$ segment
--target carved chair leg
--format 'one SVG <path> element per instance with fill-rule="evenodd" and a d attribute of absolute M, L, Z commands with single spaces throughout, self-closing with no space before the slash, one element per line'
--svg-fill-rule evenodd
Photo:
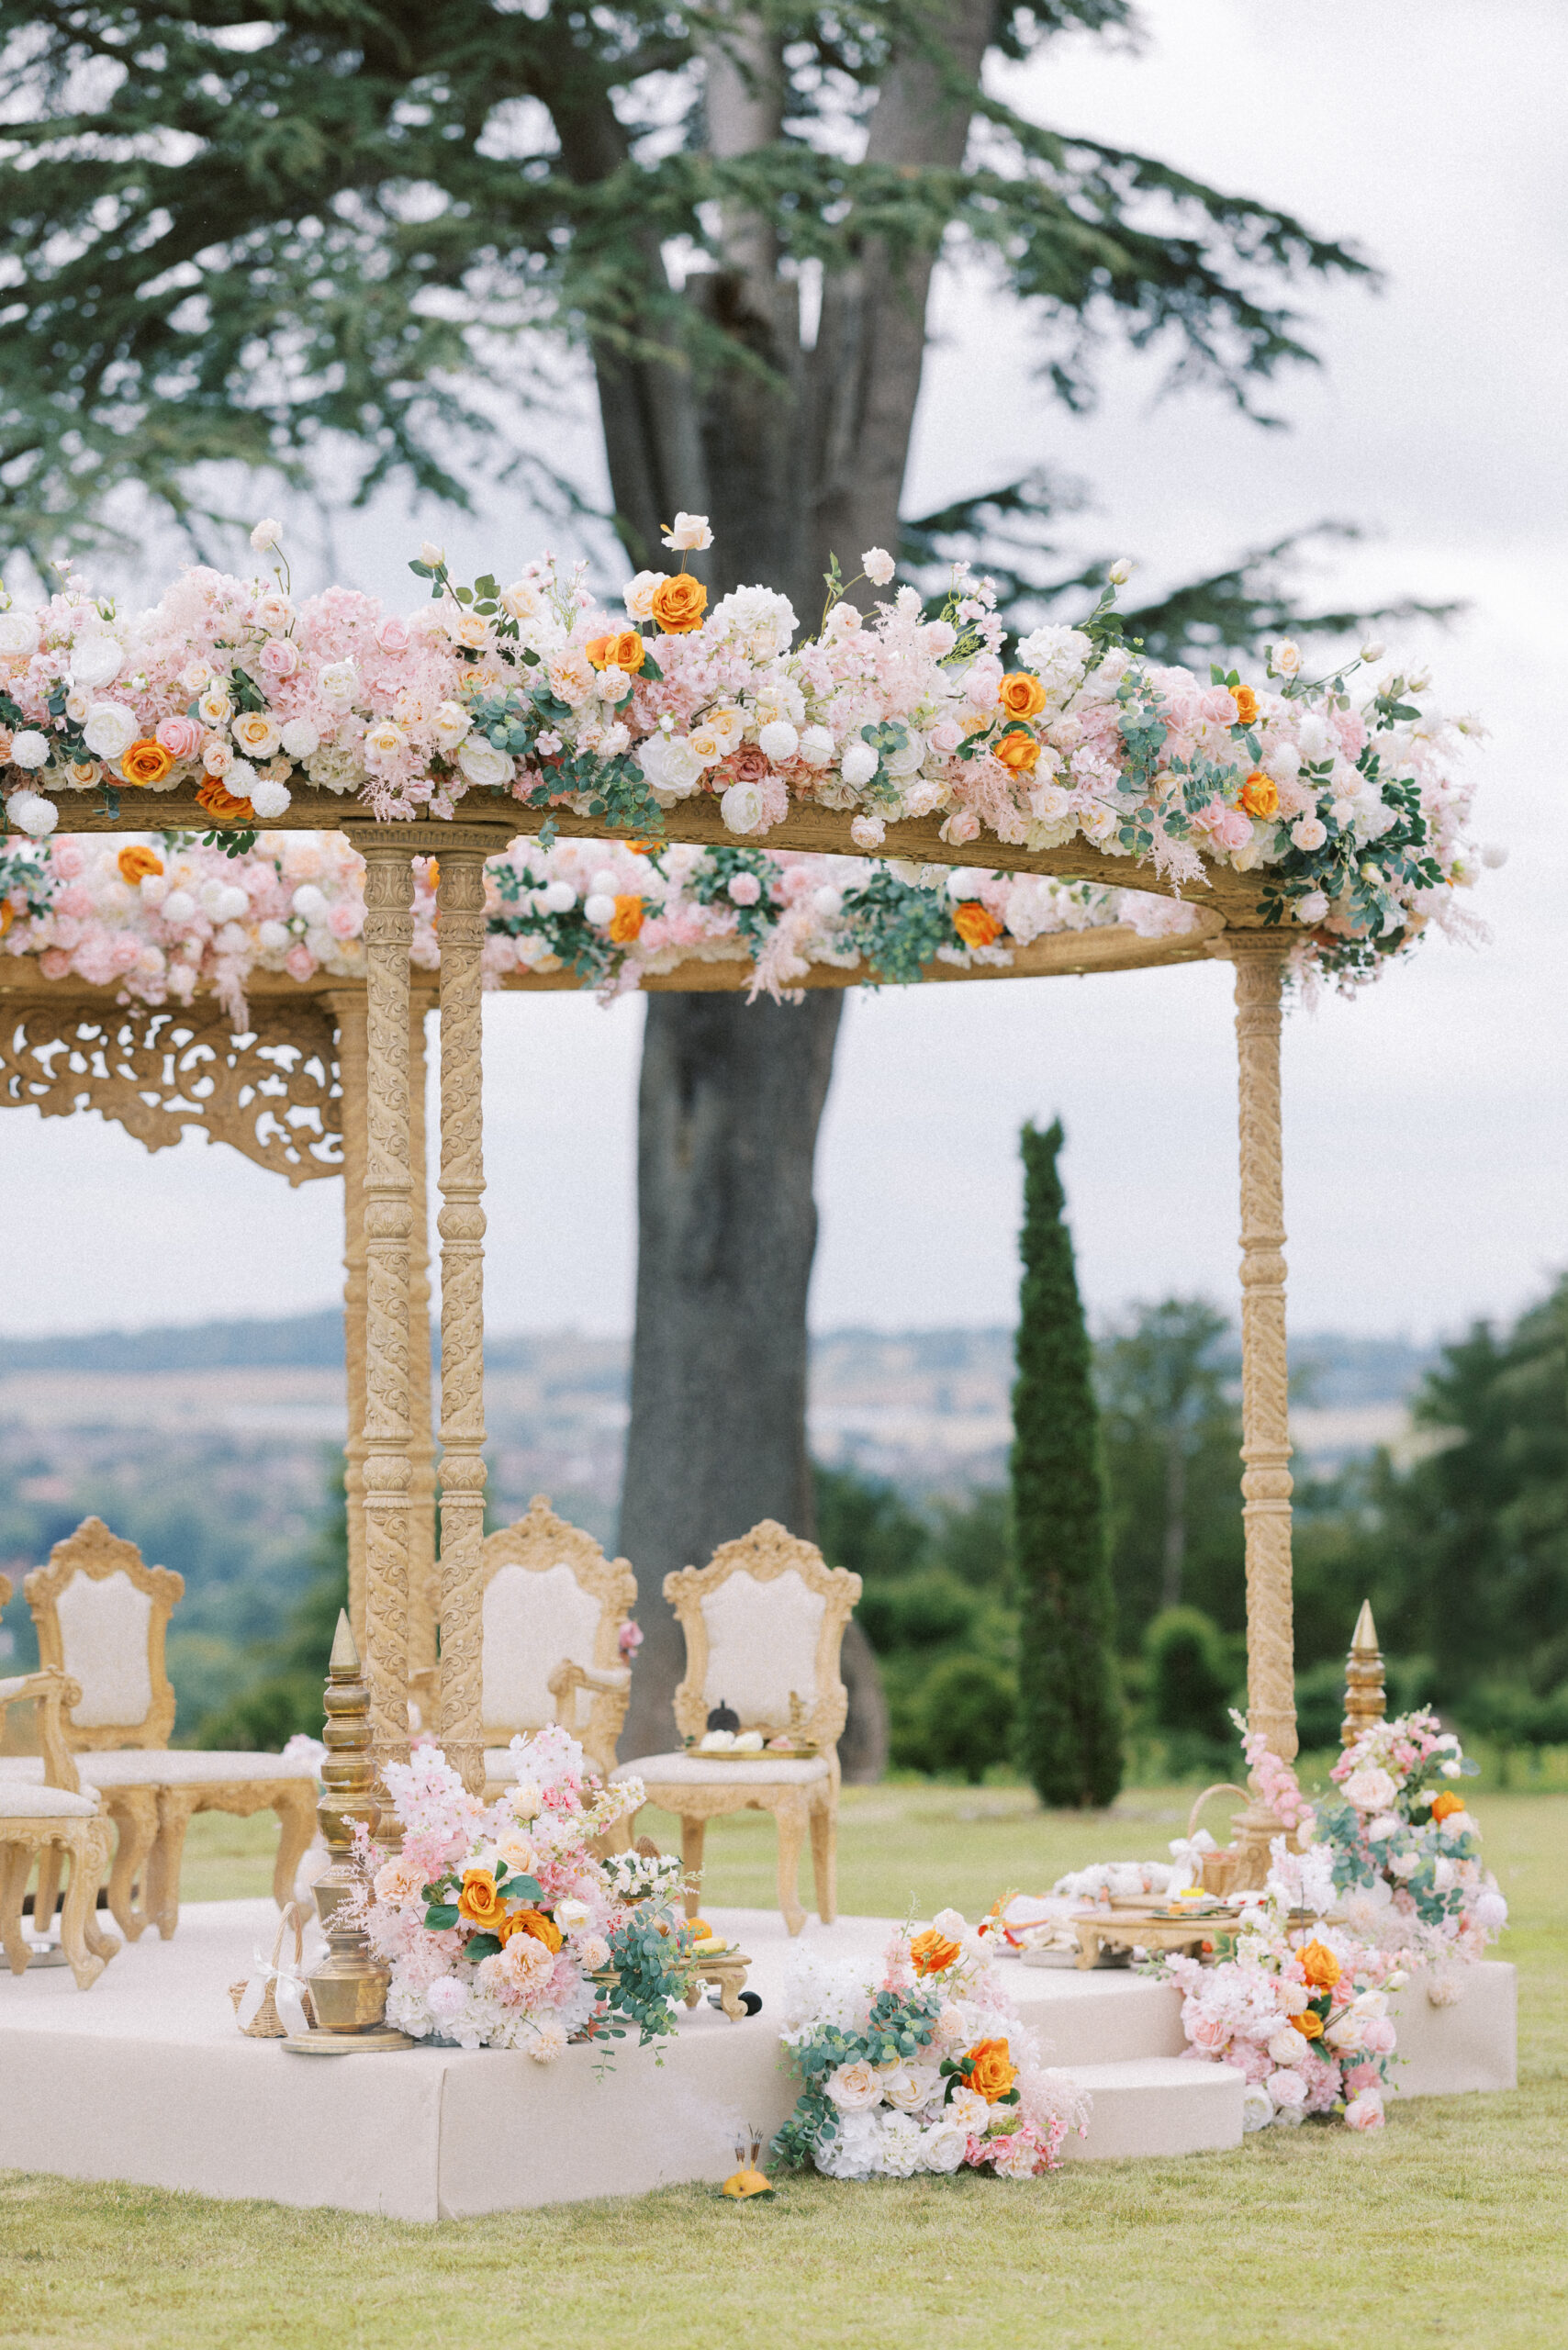
<path fill-rule="evenodd" d="M 69 1829 L 70 1880 L 62 1914 L 62 1942 L 79 1990 L 88 1990 L 102 1973 L 112 1950 L 99 1954 L 88 1950 L 86 1930 L 89 1914 L 95 1907 L 97 1890 L 108 1861 L 111 1831 L 107 1819 L 91 1819 Z M 106 1938 L 97 1935 L 95 1923 L 95 1939 L 102 1942 Z"/>
<path fill-rule="evenodd" d="M 111 1799 L 111 1814 L 118 1835 L 109 1882 L 109 1908 L 127 1941 L 136 1941 L 151 1920 L 147 1903 L 147 1864 L 158 1830 L 158 1792 L 155 1787 L 145 1786 L 116 1790 Z"/>
<path fill-rule="evenodd" d="M 313 1784 L 303 1781 L 278 1791 L 273 1806 L 280 1823 L 280 1838 L 274 1875 L 274 1896 L 280 1911 L 294 1898 L 294 1886 L 299 1865 L 310 1843 L 316 1824 L 316 1797 Z"/>
<path fill-rule="evenodd" d="M 21 1975 L 29 1963 L 30 1952 L 22 1912 L 22 1902 L 36 1848 L 33 1842 L 14 1838 L 0 1844 L 0 1937 L 13 1975 Z"/>
<path fill-rule="evenodd" d="M 37 1940 L 48 1940 L 51 1934 L 61 1882 L 62 1855 L 58 1847 L 45 1845 L 39 1852 L 38 1874 L 34 1896 L 33 1931 Z"/>
<path fill-rule="evenodd" d="M 700 1879 L 703 1866 L 706 1820 L 700 1818 L 683 1815 L 681 1824 L 682 1876 Z M 700 1915 L 701 1894 L 700 1881 L 697 1890 L 688 1890 L 685 1896 L 685 1910 L 689 1919 Z"/>
<path fill-rule="evenodd" d="M 834 1922 L 836 1908 L 836 1805 L 831 1790 L 813 1795 L 810 1810 L 810 1827 L 816 1904 L 820 1921 L 826 1926 Z"/>
<path fill-rule="evenodd" d="M 778 1835 L 778 1884 L 779 1906 L 791 1938 L 801 1933 L 806 1919 L 798 1896 L 799 1865 L 808 1827 L 808 1809 L 803 1789 L 794 1787 L 784 1790 L 774 1803 Z"/>
<path fill-rule="evenodd" d="M 189 1819 L 201 1804 L 199 1790 L 165 1787 L 158 1791 L 158 1831 L 148 1863 L 143 1908 L 149 1919 L 156 1923 L 162 1939 L 170 1940 L 177 1928 L 180 1898 L 180 1878 L 184 1844 Z"/>

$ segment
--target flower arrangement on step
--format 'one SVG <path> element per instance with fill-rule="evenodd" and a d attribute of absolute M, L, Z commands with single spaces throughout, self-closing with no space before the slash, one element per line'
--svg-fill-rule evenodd
<path fill-rule="evenodd" d="M 547 851 L 521 840 L 487 864 L 487 937 L 482 958 L 483 983 L 496 989 L 513 972 L 570 969 L 609 999 L 687 959 L 742 960 L 753 990 L 778 995 L 805 979 L 812 964 L 869 964 L 882 979 L 910 984 L 934 959 L 963 968 L 1009 968 L 1015 949 L 1045 935 L 1122 923 L 1148 937 L 1181 934 L 1196 922 L 1189 904 L 1148 894 L 972 869 L 897 868 L 873 861 L 740 848 L 655 850 L 571 841 Z M 297 980 L 364 975 L 364 861 L 342 834 L 275 832 L 236 858 L 185 834 L 54 840 L 0 854 L 0 955 L 33 957 L 46 979 L 78 979 L 153 1005 L 191 1002 L 198 990 L 212 992 L 242 1027 L 252 973 L 274 973 Z M 417 858 L 410 960 L 423 970 L 439 968 L 435 859 Z"/>
<path fill-rule="evenodd" d="M 891 1937 L 880 1968 L 802 1954 L 789 1995 L 783 2038 L 805 2083 L 794 2110 L 772 2143 L 779 2162 L 845 2180 L 978 2169 L 1008 2178 L 1032 2177 L 1057 2166 L 1068 2130 L 1086 2128 L 1089 2100 L 1067 2080 L 1042 2069 L 1034 2039 L 1021 2025 L 994 1975 L 984 1934 L 948 1908 L 921 1933 L 905 1925 Z"/>
<path fill-rule="evenodd" d="M 418 1746 L 408 1764 L 387 1764 L 385 1777 L 402 1831 L 402 1851 L 377 1869 L 365 1920 L 372 1948 L 391 1968 L 386 2020 L 415 2038 L 521 2050 L 540 2063 L 553 2063 L 572 2042 L 606 2042 L 635 2030 L 641 2045 L 675 2031 L 675 2007 L 687 1987 L 691 1939 L 679 1914 L 680 1863 L 633 1855 L 598 1860 L 590 1844 L 643 1801 L 642 1783 L 585 1784 L 581 1747 L 560 1728 L 511 1740 L 520 1775 L 494 1805 L 483 1806 L 433 1745 Z"/>
<path fill-rule="evenodd" d="M 498 793 L 657 837 L 666 811 L 699 792 L 713 797 L 731 834 L 756 840 L 803 801 L 848 813 L 854 846 L 872 853 L 899 818 L 936 817 L 949 846 L 993 836 L 1039 852 L 1079 839 L 1200 888 L 1210 867 L 1256 873 L 1270 920 L 1299 926 L 1303 956 L 1348 978 L 1363 977 L 1434 920 L 1463 932 L 1452 889 L 1474 874 L 1462 839 L 1472 796 L 1456 763 L 1470 720 L 1447 721 L 1426 706 L 1426 677 L 1381 668 L 1382 646 L 1314 681 L 1288 640 L 1273 645 L 1265 683 L 1150 662 L 1124 642 L 1112 586 L 1078 628 L 1048 625 L 1005 648 L 991 585 L 958 565 L 935 610 L 906 585 L 862 616 L 834 571 L 819 632 L 801 643 L 789 600 L 763 586 L 736 588 L 711 606 L 684 561 L 712 543 L 704 517 L 679 515 L 665 538 L 683 569 L 635 576 L 616 614 L 546 557 L 509 586 L 455 583 L 438 547 L 411 566 L 431 585 L 428 607 L 407 619 L 342 588 L 297 602 L 281 561 L 269 579 L 188 569 L 151 610 L 132 614 L 68 581 L 37 611 L 0 610 L 0 702 L 9 823 L 44 837 L 70 793 L 99 791 L 113 812 L 125 799 L 193 784 L 219 839 L 281 818 L 299 787 L 357 797 L 379 818 L 452 815 L 468 792 Z M 877 589 L 891 586 L 892 558 L 868 549 L 861 576 Z M 252 534 L 258 552 L 276 552 L 276 524 Z"/>

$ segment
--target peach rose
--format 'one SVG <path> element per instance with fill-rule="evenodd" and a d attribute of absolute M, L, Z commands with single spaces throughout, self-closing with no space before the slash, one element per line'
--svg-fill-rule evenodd
<path fill-rule="evenodd" d="M 707 589 L 690 575 L 683 572 L 664 577 L 651 598 L 651 615 L 664 632 L 673 633 L 690 632 L 700 625 L 706 610 Z"/>
<path fill-rule="evenodd" d="M 123 755 L 120 764 L 122 775 L 127 782 L 140 787 L 151 786 L 162 781 L 170 772 L 174 763 L 174 755 L 153 737 L 145 737 L 133 742 Z"/>
<path fill-rule="evenodd" d="M 614 913 L 610 924 L 609 934 L 612 942 L 625 944 L 635 940 L 641 933 L 644 917 L 643 897 L 633 894 L 622 894 L 614 898 Z"/>
<path fill-rule="evenodd" d="M 998 698 L 1002 709 L 1010 718 L 1026 720 L 1033 718 L 1045 709 L 1048 698 L 1045 687 L 1037 677 L 1027 671 L 1006 673 L 1001 680 Z"/>
<path fill-rule="evenodd" d="M 506 1912 L 497 1890 L 493 1872 L 487 1869 L 472 1868 L 465 1872 L 457 1906 L 460 1917 L 483 1931 L 498 1932 Z"/>
<path fill-rule="evenodd" d="M 1273 779 L 1261 769 L 1254 769 L 1246 776 L 1240 796 L 1240 804 L 1251 817 L 1265 821 L 1271 820 L 1279 811 L 1279 793 Z"/>
<path fill-rule="evenodd" d="M 1337 1958 L 1327 1947 L 1315 1940 L 1296 1952 L 1305 1982 L 1318 1991 L 1332 1991 L 1339 1981 L 1342 1970 Z"/>
<path fill-rule="evenodd" d="M 991 746 L 991 755 L 1014 775 L 1029 774 L 1038 763 L 1041 754 L 1041 745 L 1032 736 L 1015 732 L 1004 735 Z"/>
<path fill-rule="evenodd" d="M 637 630 L 624 630 L 589 640 L 584 648 L 590 663 L 597 671 L 614 666 L 632 676 L 641 670 L 645 655 L 644 642 Z"/>
<path fill-rule="evenodd" d="M 978 901 L 964 901 L 958 906 L 953 914 L 954 925 L 966 945 L 971 947 L 990 946 L 1002 935 L 1003 927 L 1000 920 Z"/>
<path fill-rule="evenodd" d="M 960 1954 L 960 1944 L 931 1927 L 914 1937 L 911 1944 L 911 1960 L 917 1975 L 925 1975 L 942 1972 L 953 1964 Z"/>
<path fill-rule="evenodd" d="M 1012 2089 L 1017 2078 L 1016 2067 L 1011 2062 L 1007 2041 L 998 2038 L 988 2038 L 976 2042 L 966 2053 L 969 2065 L 965 2084 L 987 2100 L 988 2104 L 994 2104 Z"/>
<path fill-rule="evenodd" d="M 120 850 L 117 861 L 118 868 L 122 879 L 129 886 L 136 888 L 143 878 L 162 875 L 165 869 L 162 861 L 153 851 L 144 845 L 133 845 Z"/>

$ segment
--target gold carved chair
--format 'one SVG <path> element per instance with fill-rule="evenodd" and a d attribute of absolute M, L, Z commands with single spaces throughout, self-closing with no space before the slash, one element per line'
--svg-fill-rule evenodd
<path fill-rule="evenodd" d="M 717 1548 L 707 1569 L 686 1568 L 665 1578 L 664 1590 L 685 1633 L 687 1665 L 674 1701 L 678 1728 L 688 1741 L 701 1740 L 710 1711 L 723 1705 L 737 1715 L 743 1730 L 760 1729 L 767 1739 L 791 1729 L 807 1754 L 765 1753 L 755 1760 L 706 1759 L 687 1750 L 627 1761 L 615 1775 L 642 1777 L 649 1801 L 681 1817 L 683 1864 L 694 1875 L 701 1869 L 706 1824 L 713 1817 L 748 1807 L 772 1811 L 778 1826 L 778 1886 L 779 1906 L 790 1935 L 799 1934 L 806 1919 L 797 1893 L 800 1853 L 810 1831 L 818 1914 L 825 1925 L 835 1917 L 836 1818 L 840 1774 L 836 1746 L 847 1715 L 847 1694 L 839 1671 L 842 1639 L 862 1586 L 858 1575 L 827 1567 L 819 1550 L 766 1519 L 743 1537 Z M 688 1914 L 696 1915 L 699 1895 L 688 1895 Z"/>
<path fill-rule="evenodd" d="M 215 1809 L 244 1816 L 271 1807 L 281 1821 L 273 1889 L 280 1908 L 292 1898 L 296 1871 L 314 1830 L 316 1791 L 311 1765 L 263 1752 L 169 1750 L 177 1703 L 164 1666 L 168 1618 L 184 1592 L 183 1577 L 164 1568 L 144 1566 L 138 1548 L 90 1516 L 24 1583 L 43 1665 L 70 1675 L 79 1693 L 68 1701 L 63 1730 L 71 1750 L 91 1756 L 89 1769 L 118 1838 L 109 1885 L 109 1907 L 126 1937 L 134 1940 L 152 1922 L 168 1940 L 178 1922 L 180 1871 L 186 1828 L 195 1812 Z M 44 1778 L 41 1760 L 0 1756 L 0 1785 Z M 52 1904 L 57 1860 L 45 1859 L 50 1880 L 39 1887 Z"/>
<path fill-rule="evenodd" d="M 508 1740 L 557 1722 L 581 1742 L 588 1767 L 609 1777 L 629 1701 L 631 1675 L 622 1653 L 619 1636 L 636 1601 L 635 1578 L 624 1559 L 610 1560 L 590 1535 L 556 1516 L 545 1496 L 535 1495 L 524 1517 L 488 1535 L 483 1543 L 481 1699 L 487 1800 L 517 1776 Z"/>
<path fill-rule="evenodd" d="M 0 1680 L 0 1726 L 10 1703 L 32 1699 L 39 1753 L 40 1776 L 0 1778 L 0 1941 L 14 1975 L 24 1973 L 33 1954 L 24 1925 L 23 1907 L 28 1877 L 36 1862 L 40 1874 L 33 1920 L 35 1936 L 46 1939 L 51 1922 L 61 1862 L 69 1859 L 70 1875 L 61 1918 L 61 1942 L 80 1990 L 90 1988 L 121 1944 L 97 1926 L 96 1897 L 108 1861 L 113 1834 L 95 1789 L 83 1787 L 62 1729 L 62 1709 L 81 1700 L 81 1687 L 60 1670 L 47 1667 L 34 1673 Z M 10 1584 L 0 1576 L 0 1606 L 10 1597 Z"/>

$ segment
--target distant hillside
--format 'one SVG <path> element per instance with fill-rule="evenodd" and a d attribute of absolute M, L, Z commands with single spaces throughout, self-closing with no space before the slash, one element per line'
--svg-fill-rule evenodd
<path fill-rule="evenodd" d="M 0 1370 L 9 1374 L 30 1371 L 69 1371 L 125 1373 L 229 1368 L 297 1367 L 320 1369 L 341 1366 L 344 1356 L 342 1309 L 332 1308 L 295 1317 L 222 1320 L 130 1332 L 114 1330 L 31 1338 L 0 1338 Z"/>

